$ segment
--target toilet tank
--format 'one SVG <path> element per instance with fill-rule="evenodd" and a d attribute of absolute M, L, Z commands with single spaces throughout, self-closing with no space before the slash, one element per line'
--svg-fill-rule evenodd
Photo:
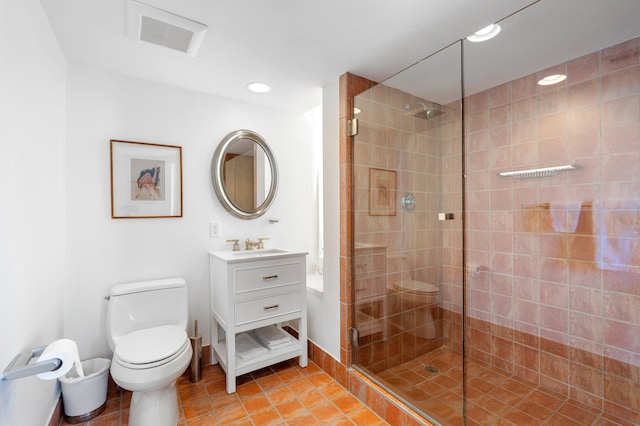
<path fill-rule="evenodd" d="M 107 312 L 107 333 L 109 348 L 113 350 L 119 340 L 133 331 L 164 325 L 175 325 L 186 330 L 188 319 L 188 305 L 186 281 L 181 278 L 166 279 L 120 284 L 112 287 L 110 291 Z"/>

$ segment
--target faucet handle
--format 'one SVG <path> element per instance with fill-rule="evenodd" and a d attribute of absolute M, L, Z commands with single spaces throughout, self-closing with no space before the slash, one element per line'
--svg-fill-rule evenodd
<path fill-rule="evenodd" d="M 233 242 L 234 243 L 232 251 L 240 251 L 239 239 L 230 239 L 225 241 L 229 242 Z"/>
<path fill-rule="evenodd" d="M 269 240 L 271 238 L 267 237 L 261 237 L 263 238 L 258 238 L 259 243 L 257 248 L 260 249 L 264 249 L 264 245 L 263 241 L 265 240 Z"/>

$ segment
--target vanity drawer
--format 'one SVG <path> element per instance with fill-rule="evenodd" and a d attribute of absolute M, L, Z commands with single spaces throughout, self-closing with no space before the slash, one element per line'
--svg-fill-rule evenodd
<path fill-rule="evenodd" d="M 301 282 L 301 267 L 299 262 L 294 263 L 269 265 L 265 266 L 257 266 L 252 268 L 240 269 L 235 270 L 235 293 L 240 293 L 293 284 Z"/>
<path fill-rule="evenodd" d="M 242 325 L 247 323 L 266 319 L 301 311 L 302 307 L 302 296 L 299 290 L 294 292 L 281 294 L 260 298 L 247 300 L 237 301 L 235 305 L 235 325 Z"/>

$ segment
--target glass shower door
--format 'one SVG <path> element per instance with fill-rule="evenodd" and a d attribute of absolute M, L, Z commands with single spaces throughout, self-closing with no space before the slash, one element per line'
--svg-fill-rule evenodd
<path fill-rule="evenodd" d="M 356 97 L 354 104 L 357 109 L 358 133 L 354 138 L 353 155 L 353 283 L 354 365 L 424 415 L 442 424 L 459 424 L 462 417 L 462 276 L 462 158 L 460 44 L 456 43 Z"/>

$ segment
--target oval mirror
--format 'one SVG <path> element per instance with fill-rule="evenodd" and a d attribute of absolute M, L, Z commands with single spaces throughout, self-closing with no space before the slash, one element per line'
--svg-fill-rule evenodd
<path fill-rule="evenodd" d="M 211 170 L 212 183 L 216 194 L 221 203 L 232 215 L 244 219 L 251 219 L 256 218 L 264 214 L 272 203 L 277 192 L 278 176 L 278 170 L 275 158 L 270 148 L 264 139 L 256 133 L 249 130 L 237 130 L 224 137 L 217 148 L 212 159 Z"/>

